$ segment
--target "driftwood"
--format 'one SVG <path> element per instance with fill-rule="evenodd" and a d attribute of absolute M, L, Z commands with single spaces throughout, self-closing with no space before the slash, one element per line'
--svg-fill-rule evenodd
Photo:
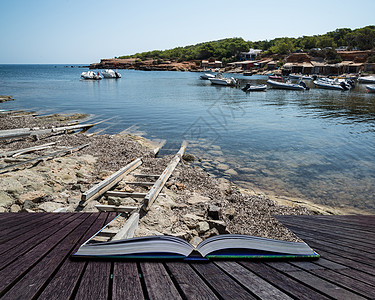
<path fill-rule="evenodd" d="M 46 159 L 55 157 L 65 153 L 70 152 L 77 151 L 86 147 L 91 144 L 89 143 L 87 144 L 82 145 L 75 147 L 67 148 L 67 149 L 55 152 L 50 153 L 46 155 L 31 159 L 9 166 L 5 167 L 0 169 L 0 173 L 4 172 L 5 171 L 28 163 L 41 161 Z"/>
<path fill-rule="evenodd" d="M 145 211 L 147 211 L 158 196 L 160 192 L 171 175 L 179 162 L 184 153 L 187 146 L 187 143 L 188 142 L 184 141 L 181 146 L 180 150 L 178 152 L 167 167 L 163 172 L 147 194 L 144 199 L 144 203 L 142 207 Z"/>
<path fill-rule="evenodd" d="M 127 206 L 106 205 L 95 205 L 95 206 L 99 211 L 110 212 L 125 212 L 130 213 L 128 212 L 136 211 L 138 208 L 139 207 Z"/>
<path fill-rule="evenodd" d="M 139 216 L 140 216 L 138 212 L 134 212 L 129 218 L 124 225 L 120 230 L 112 239 L 112 241 L 131 238 L 134 236 L 134 232 L 135 230 L 138 226 Z"/>
<path fill-rule="evenodd" d="M 142 164 L 142 159 L 138 158 L 113 174 L 98 184 L 94 186 L 84 193 L 82 194 L 81 201 L 79 205 L 81 206 L 85 206 L 86 205 L 88 201 L 93 200 L 101 196 L 102 195 L 118 183 L 123 177 L 125 175 L 132 171 L 138 167 Z"/>
<path fill-rule="evenodd" d="M 20 149 L 2 153 L 0 153 L 0 157 L 4 157 L 11 156 L 16 157 L 25 153 L 31 152 L 48 148 L 56 143 L 54 142 L 50 142 L 52 143 L 49 143 L 32 147 Z"/>

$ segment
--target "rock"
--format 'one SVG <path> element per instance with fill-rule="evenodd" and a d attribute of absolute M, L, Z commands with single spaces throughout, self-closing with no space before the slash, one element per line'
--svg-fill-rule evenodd
<path fill-rule="evenodd" d="M 226 234 L 230 232 L 225 228 L 227 227 L 225 222 L 224 221 L 208 220 L 208 225 L 209 223 L 210 228 L 216 228 L 220 234 Z"/>
<path fill-rule="evenodd" d="M 211 199 L 207 197 L 201 195 L 197 193 L 193 193 L 193 195 L 187 200 L 188 204 L 193 205 L 204 203 L 206 203 L 210 201 Z"/>
<path fill-rule="evenodd" d="M 8 212 L 7 211 L 7 209 L 3 207 L 0 207 L 0 213 Z"/>
<path fill-rule="evenodd" d="M 221 163 L 217 165 L 216 164 L 216 168 L 220 170 L 227 170 L 231 168 L 227 165 L 222 163 Z"/>
<path fill-rule="evenodd" d="M 13 204 L 13 200 L 6 192 L 2 191 L 0 191 L 0 207 L 2 207 L 7 208 Z"/>
<path fill-rule="evenodd" d="M 199 234 L 201 235 L 208 231 L 210 228 L 210 227 L 209 223 L 205 222 L 206 221 L 202 221 L 197 224 L 196 229 L 198 233 Z"/>
<path fill-rule="evenodd" d="M 73 190 L 77 190 L 82 192 L 84 189 L 82 185 L 77 183 L 75 184 L 73 184 L 71 189 Z"/>
<path fill-rule="evenodd" d="M 44 192 L 40 191 L 32 191 L 25 194 L 20 195 L 20 196 L 17 201 L 18 204 L 23 205 L 24 202 L 28 200 L 29 200 L 35 203 L 39 203 L 45 201 L 47 196 L 48 195 Z"/>
<path fill-rule="evenodd" d="M 195 247 L 203 241 L 203 239 L 198 236 L 195 236 L 188 242 Z"/>
<path fill-rule="evenodd" d="M 22 207 L 24 211 L 32 210 L 36 208 L 37 208 L 37 204 L 30 200 L 25 200 Z"/>
<path fill-rule="evenodd" d="M 212 236 L 220 235 L 219 234 L 219 233 L 217 229 L 215 228 L 213 228 L 211 229 L 204 234 L 203 239 L 206 239 Z"/>
<path fill-rule="evenodd" d="M 229 169 L 224 172 L 224 173 L 231 176 L 235 176 L 239 174 L 233 169 Z"/>
<path fill-rule="evenodd" d="M 195 156 L 191 154 L 184 154 L 182 157 L 182 159 L 188 162 L 196 161 L 195 160 Z"/>
<path fill-rule="evenodd" d="M 114 205 L 118 206 L 122 204 L 122 199 L 120 197 L 116 197 L 110 196 L 107 198 L 108 205 Z"/>
<path fill-rule="evenodd" d="M 186 189 L 186 186 L 184 184 L 180 183 L 176 183 L 176 186 L 178 190 L 182 190 L 181 191 Z"/>
<path fill-rule="evenodd" d="M 236 214 L 236 211 L 234 207 L 228 207 L 224 210 L 224 214 L 229 220 L 233 220 Z"/>
<path fill-rule="evenodd" d="M 13 204 L 10 208 L 10 212 L 12 213 L 16 213 L 21 211 L 21 207 L 19 205 L 15 204 Z"/>
<path fill-rule="evenodd" d="M 232 193 L 231 182 L 223 178 L 219 178 L 218 180 L 219 184 L 218 183 L 218 188 L 223 196 L 230 195 Z"/>
<path fill-rule="evenodd" d="M 182 217 L 182 220 L 186 225 L 189 229 L 195 229 L 197 226 L 199 221 L 203 219 L 202 218 L 198 216 L 191 214 L 187 214 Z"/>
<path fill-rule="evenodd" d="M 207 209 L 207 213 L 208 217 L 209 217 L 214 220 L 219 220 L 220 218 L 221 210 L 218 206 L 214 205 L 210 204 L 212 205 L 209 205 Z"/>
<path fill-rule="evenodd" d="M 1 179 L 0 177 L 0 191 L 3 191 L 8 193 L 9 194 L 21 194 L 24 190 L 24 188 L 22 184 L 17 180 L 13 178 L 2 177 Z"/>
<path fill-rule="evenodd" d="M 52 212 L 60 208 L 64 207 L 64 205 L 60 203 L 58 203 L 47 201 L 49 202 L 45 202 L 38 206 L 39 210 L 41 210 L 45 212 Z"/>

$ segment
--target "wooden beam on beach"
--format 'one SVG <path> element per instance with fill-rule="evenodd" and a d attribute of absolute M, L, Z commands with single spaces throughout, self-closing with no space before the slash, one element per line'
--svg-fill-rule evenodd
<path fill-rule="evenodd" d="M 111 240 L 112 241 L 131 238 L 134 236 L 134 232 L 137 227 L 138 227 L 139 217 L 140 216 L 138 212 L 134 212 L 129 218 L 124 225 L 120 230 Z"/>
<path fill-rule="evenodd" d="M 129 185 L 142 186 L 152 186 L 156 183 L 154 182 L 134 182 L 126 181 L 125 183 Z"/>
<path fill-rule="evenodd" d="M 41 156 L 36 158 L 26 160 L 22 162 L 9 166 L 5 167 L 0 169 L 0 173 L 13 168 L 21 166 L 21 165 L 33 162 L 36 162 L 44 160 L 55 157 L 68 152 L 71 152 L 81 150 L 91 144 L 90 143 L 86 144 L 69 148 L 59 151 L 50 153 L 46 155 Z"/>
<path fill-rule="evenodd" d="M 105 194 L 105 196 L 119 197 L 124 198 L 130 197 L 133 198 L 144 198 L 147 194 L 148 193 L 136 192 L 130 192 L 112 191 L 107 191 Z M 165 196 L 165 194 L 160 194 L 161 196 Z"/>
<path fill-rule="evenodd" d="M 84 193 L 82 194 L 81 201 L 79 205 L 81 206 L 85 206 L 86 205 L 88 201 L 93 200 L 97 198 L 102 195 L 118 183 L 123 177 L 125 175 L 139 167 L 142 163 L 142 159 L 138 158 L 113 174 L 98 184 L 94 186 Z"/>
<path fill-rule="evenodd" d="M 135 211 L 139 208 L 137 207 L 131 206 L 127 206 L 105 205 L 95 205 L 95 206 L 99 211 L 104 212 L 124 212 L 128 213 L 134 211 Z"/>
<path fill-rule="evenodd" d="M 32 128 L 24 128 L 9 130 L 4 130 L 0 131 L 0 140 L 3 139 L 17 138 L 31 136 L 36 136 L 44 134 L 53 133 L 63 131 L 67 132 L 73 130 L 81 129 L 90 128 L 98 124 L 99 123 L 92 123 L 88 124 L 83 124 L 67 126 L 50 128 L 46 129 Z"/>
<path fill-rule="evenodd" d="M 183 142 L 179 150 L 175 156 L 167 167 L 163 172 L 155 183 L 145 197 L 144 202 L 142 207 L 146 212 L 150 208 L 152 204 L 158 196 L 167 181 L 180 161 L 184 153 L 187 146 L 187 141 L 183 141 Z"/>
<path fill-rule="evenodd" d="M 160 176 L 160 174 L 135 174 L 132 176 L 143 178 L 149 177 L 152 178 L 150 177 L 159 178 Z"/>
<path fill-rule="evenodd" d="M 154 155 L 156 156 L 164 145 L 165 145 L 166 141 L 167 140 L 162 140 L 159 144 L 153 151 Z"/>
<path fill-rule="evenodd" d="M 15 150 L 14 150 L 8 152 L 0 153 L 0 157 L 4 157 L 11 156 L 16 157 L 23 154 L 30 152 L 41 150 L 48 148 L 53 145 L 57 143 L 54 142 L 50 142 L 52 143 L 49 143 L 32 147 Z"/>

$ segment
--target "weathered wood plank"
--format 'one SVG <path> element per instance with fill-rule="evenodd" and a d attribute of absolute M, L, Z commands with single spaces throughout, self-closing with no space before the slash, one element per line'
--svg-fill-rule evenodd
<path fill-rule="evenodd" d="M 50 142 L 52 143 L 47 143 L 45 144 L 32 147 L 24 148 L 6 152 L 2 153 L 0 153 L 0 157 L 12 156 L 14 157 L 30 152 L 41 150 L 48 148 L 53 145 L 57 143 L 53 142 Z"/>
<path fill-rule="evenodd" d="M 185 141 L 184 141 L 181 146 L 181 147 L 176 156 L 175 156 L 167 167 L 160 176 L 155 183 L 151 188 L 147 194 L 144 199 L 144 204 L 142 208 L 147 211 L 158 196 L 167 181 L 173 172 L 177 165 L 181 159 L 181 158 L 184 153 L 187 146 L 187 142 Z"/>
<path fill-rule="evenodd" d="M 0 282 L 0 296 L 7 291 L 8 287 L 13 283 L 16 283 L 28 270 L 32 266 L 45 256 L 52 248 L 64 238 L 72 231 L 84 221 L 88 216 L 87 214 L 79 214 L 77 218 L 65 225 L 58 231 L 44 240 L 33 248 L 28 250 L 23 256 L 21 256 L 16 260 L 0 271 L 0 278 L 4 278 Z"/>
<path fill-rule="evenodd" d="M 226 299 L 257 299 L 249 293 L 235 281 L 215 265 L 212 263 L 204 263 L 206 264 L 198 263 L 192 264 L 192 266 L 201 276 L 211 288 L 215 290 L 217 294 L 219 294 L 221 298 Z"/>
<path fill-rule="evenodd" d="M 82 194 L 82 200 L 80 204 L 80 205 L 84 205 L 87 201 L 92 200 L 100 196 L 106 192 L 120 181 L 123 177 L 125 175 L 134 170 L 142 164 L 142 159 L 138 158 L 113 174 L 98 184 L 90 188 L 89 190 Z"/>
<path fill-rule="evenodd" d="M 278 289 L 249 270 L 245 268 L 237 263 L 232 261 L 220 261 L 215 263 L 218 266 L 235 279 L 243 286 L 254 294 L 261 299 L 292 299 L 292 298 Z"/>
<path fill-rule="evenodd" d="M 20 213 L 21 216 L 22 214 L 22 219 L 17 218 L 13 218 L 6 221 L 5 222 L 0 224 L 0 228 L 1 232 L 0 242 L 7 240 L 9 240 L 11 237 L 8 235 L 14 232 L 14 234 L 19 234 L 19 229 L 40 221 L 40 216 L 34 215 L 36 214 L 24 213 Z"/>
<path fill-rule="evenodd" d="M 74 261 L 69 258 L 67 258 L 57 272 L 53 277 L 38 299 L 46 299 L 62 300 L 69 299 L 73 296 L 74 290 L 87 263 L 86 261 L 80 261 L 76 260 Z M 88 231 L 84 235 L 76 245 L 71 253 L 72 254 L 76 252 L 79 246 L 83 243 L 104 226 L 104 225 L 108 219 L 108 214 L 100 213 L 95 221 L 93 225 L 90 226 Z"/>
<path fill-rule="evenodd" d="M 108 299 L 109 289 L 109 284 L 111 273 L 110 274 L 111 266 L 111 262 L 97 261 L 89 261 L 85 270 L 76 295 L 75 299 L 89 299 L 104 300 Z"/>
<path fill-rule="evenodd" d="M 128 299 L 141 300 L 146 299 L 143 293 L 137 265 L 135 262 L 114 262 L 113 279 L 113 283 L 112 300 L 119 300 Z"/>
<path fill-rule="evenodd" d="M 112 239 L 112 241 L 131 238 L 134 236 L 134 232 L 138 226 L 139 216 L 140 216 L 138 212 L 134 212 L 125 223 L 121 229 L 119 231 Z"/>
<path fill-rule="evenodd" d="M 244 266 L 248 269 L 265 280 L 272 284 L 285 293 L 297 299 L 304 299 L 308 300 L 315 299 L 330 299 L 330 298 L 318 292 L 310 287 L 303 284 L 268 266 L 263 263 L 257 263 L 245 261 L 239 263 Z"/>
<path fill-rule="evenodd" d="M 173 283 L 162 263 L 156 262 L 144 262 L 140 263 L 142 275 L 146 284 L 147 294 L 148 292 L 149 299 L 161 300 L 172 299 L 182 299 L 179 293 Z"/>
<path fill-rule="evenodd" d="M 128 212 L 126 213 L 132 212 L 138 209 L 138 207 L 129 206 L 125 206 L 107 205 L 95 205 L 95 206 L 99 211 L 108 212 Z"/>
<path fill-rule="evenodd" d="M 125 183 L 129 185 L 142 186 L 152 186 L 156 183 L 154 182 L 132 182 L 126 181 Z"/>
<path fill-rule="evenodd" d="M 190 265 L 184 262 L 170 262 L 166 263 L 166 267 L 172 275 L 176 281 L 179 287 L 183 293 L 184 298 L 194 300 L 218 299 L 214 293 L 190 266 Z"/>
<path fill-rule="evenodd" d="M 17 276 L 17 280 L 8 292 L 8 288 L 2 289 L 2 293 L 6 292 L 2 299 L 32 299 L 38 293 L 40 289 L 49 278 L 59 265 L 70 252 L 83 233 L 88 229 L 88 225 L 92 224 L 94 216 L 90 214 L 83 214 L 77 218 L 60 230 L 60 234 L 55 234 L 33 249 L 0 272 L 7 272 L 7 277 L 12 273 L 9 279 L 7 278 L 6 283 L 0 282 L 2 287 L 14 280 L 13 276 Z M 34 265 L 38 260 L 39 264 Z"/>

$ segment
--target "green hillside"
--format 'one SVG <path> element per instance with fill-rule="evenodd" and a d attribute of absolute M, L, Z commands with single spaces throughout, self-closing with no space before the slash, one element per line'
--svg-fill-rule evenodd
<path fill-rule="evenodd" d="M 348 28 L 340 28 L 322 35 L 304 36 L 296 38 L 291 38 L 285 37 L 253 42 L 254 41 L 246 41 L 242 38 L 230 38 L 214 41 L 206 42 L 188 46 L 175 48 L 167 50 L 156 50 L 147 52 L 137 53 L 133 55 L 121 56 L 118 58 L 138 58 L 142 60 L 150 59 L 171 60 L 183 61 L 209 59 L 216 59 L 221 60 L 225 63 L 227 61 L 235 60 L 240 52 L 247 52 L 251 48 L 263 50 L 263 55 L 279 54 L 283 55 L 297 50 L 308 51 L 314 48 L 325 48 L 329 47 L 336 48 L 342 46 L 347 46 L 349 50 L 353 49 L 366 50 L 375 48 L 375 26 L 373 25 L 353 30 Z"/>

